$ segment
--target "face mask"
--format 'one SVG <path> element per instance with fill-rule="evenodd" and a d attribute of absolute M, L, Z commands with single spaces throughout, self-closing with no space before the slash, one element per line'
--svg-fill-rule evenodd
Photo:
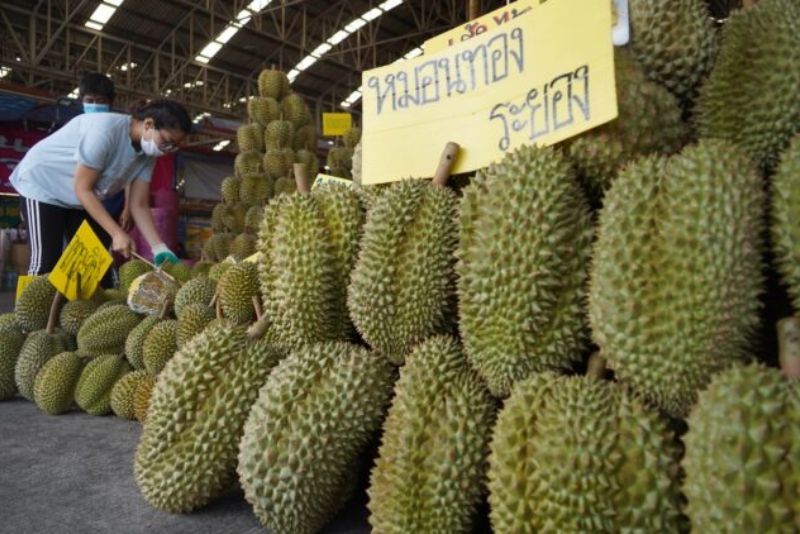
<path fill-rule="evenodd" d="M 157 144 L 154 139 L 155 129 L 151 129 L 151 134 L 150 139 L 145 139 L 144 134 L 142 136 L 140 143 L 143 153 L 148 156 L 153 157 L 157 157 L 165 155 L 159 148 Z"/>
<path fill-rule="evenodd" d="M 85 113 L 108 112 L 110 111 L 110 104 L 84 103 L 83 105 L 83 109 Z"/>

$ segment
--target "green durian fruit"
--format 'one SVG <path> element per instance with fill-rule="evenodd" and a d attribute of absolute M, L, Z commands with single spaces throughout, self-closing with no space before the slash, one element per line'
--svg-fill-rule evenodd
<path fill-rule="evenodd" d="M 292 173 L 295 156 L 294 151 L 288 147 L 283 149 L 274 149 L 267 152 L 263 159 L 263 167 L 271 180 L 276 180 L 282 177 L 288 177 Z"/>
<path fill-rule="evenodd" d="M 237 131 L 237 141 L 239 149 L 242 152 L 254 151 L 263 152 L 265 132 L 264 131 L 264 127 L 257 123 L 252 123 L 240 126 Z"/>
<path fill-rule="evenodd" d="M 261 97 L 268 97 L 279 101 L 290 92 L 290 83 L 285 73 L 279 70 L 273 69 L 266 69 L 261 71 L 257 80 L 259 91 Z"/>
<path fill-rule="evenodd" d="M 222 218 L 224 227 L 231 232 L 238 234 L 244 229 L 244 216 L 246 212 L 240 203 L 235 205 L 226 205 L 224 210 L 222 212 Z"/>
<path fill-rule="evenodd" d="M 180 320 L 183 310 L 187 305 L 196 303 L 208 306 L 210 305 L 216 291 L 217 282 L 207 277 L 201 277 L 189 281 L 183 285 L 176 295 L 174 303 L 175 314 Z"/>
<path fill-rule="evenodd" d="M 50 415 L 58 415 L 68 411 L 74 405 L 74 393 L 83 368 L 87 361 L 75 352 L 62 352 L 49 359 L 42 367 L 36 376 L 33 389 L 33 399 L 39 408 Z"/>
<path fill-rule="evenodd" d="M 196 335 L 203 331 L 215 317 L 214 310 L 206 304 L 198 303 L 193 303 L 186 306 L 178 320 L 176 334 L 176 343 L 178 349 L 182 348 L 186 343 Z"/>
<path fill-rule="evenodd" d="M 139 422 L 144 423 L 147 417 L 151 395 L 157 379 L 148 373 L 140 379 L 133 394 L 133 410 L 134 418 Z"/>
<path fill-rule="evenodd" d="M 134 369 L 139 370 L 144 369 L 143 349 L 144 341 L 150 331 L 161 319 L 156 316 L 147 316 L 137 325 L 131 330 L 126 339 L 124 350 L 127 359 Z"/>
<path fill-rule="evenodd" d="M 259 229 L 257 247 L 257 251 L 260 255 L 257 263 L 261 296 L 264 303 L 268 303 L 274 284 L 274 278 L 278 273 L 273 270 L 271 266 L 272 243 L 278 219 L 282 204 L 287 200 L 288 196 L 277 196 L 270 201 L 264 208 L 264 214 Z"/>
<path fill-rule="evenodd" d="M 782 154 L 780 164 L 772 178 L 772 217 L 771 232 L 776 264 L 783 282 L 787 286 L 795 311 L 800 313 L 800 134 L 793 139 L 787 150 Z"/>
<path fill-rule="evenodd" d="M 797 38 L 800 4 L 795 0 L 762 0 L 751 8 L 733 11 L 723 28 L 719 55 L 707 81 L 701 88 L 696 104 L 695 117 L 700 137 L 719 138 L 739 144 L 750 157 L 764 169 L 771 168 L 796 132 L 800 131 L 800 93 L 797 89 L 800 85 L 800 42 Z"/>
<path fill-rule="evenodd" d="M 15 312 L 8 312 L 0 314 L 0 333 L 11 332 L 15 333 L 20 331 L 21 327 L 18 322 L 16 316 Z"/>
<path fill-rule="evenodd" d="M 125 304 L 115 304 L 97 311 L 85 320 L 77 335 L 77 344 L 80 351 L 86 354 L 96 355 L 105 354 L 119 354 L 123 353 L 128 335 L 133 329 L 145 317 L 132 311 Z"/>
<path fill-rule="evenodd" d="M 247 104 L 248 114 L 250 119 L 258 123 L 261 127 L 266 127 L 270 122 L 279 118 L 281 111 L 279 102 L 274 97 L 254 96 L 249 99 Z"/>
<path fill-rule="evenodd" d="M 228 176 L 222 180 L 220 188 L 223 201 L 225 204 L 232 205 L 238 203 L 240 199 L 240 190 L 241 178 L 234 176 Z"/>
<path fill-rule="evenodd" d="M 119 271 L 120 288 L 124 291 L 127 292 L 132 282 L 141 275 L 151 271 L 152 269 L 148 264 L 141 260 L 137 259 L 132 259 L 120 266 Z"/>
<path fill-rule="evenodd" d="M 206 261 L 197 261 L 192 265 L 191 272 L 192 279 L 207 277 L 210 269 L 214 262 Z"/>
<path fill-rule="evenodd" d="M 118 301 L 120 300 L 125 301 L 128 296 L 128 290 L 120 288 L 111 288 L 102 290 L 102 298 L 105 302 Z"/>
<path fill-rule="evenodd" d="M 357 184 L 362 184 L 362 175 L 361 171 L 362 167 L 362 143 L 360 142 L 355 146 L 352 158 L 352 164 L 351 173 L 353 181 Z"/>
<path fill-rule="evenodd" d="M 387 360 L 358 346 L 342 342 L 329 342 L 303 347 L 281 361 L 269 376 L 247 418 L 240 445 L 237 471 L 246 498 L 263 525 L 275 532 L 299 534 L 319 532 L 343 503 L 353 483 L 354 473 L 362 461 L 363 450 L 378 431 L 391 395 L 396 372 Z"/>
<path fill-rule="evenodd" d="M 95 313 L 106 309 L 115 306 L 127 306 L 126 300 L 122 299 L 118 299 L 116 300 L 112 300 L 104 302 L 97 307 Z"/>
<path fill-rule="evenodd" d="M 211 240 L 215 256 L 221 263 L 229 254 L 230 245 L 234 237 L 231 233 L 217 233 L 212 236 Z"/>
<path fill-rule="evenodd" d="M 676 97 L 663 87 L 647 79 L 626 48 L 614 48 L 618 112 L 618 117 L 612 121 L 589 131 L 567 142 L 566 150 L 593 203 L 599 201 L 624 165 L 640 156 L 657 153 L 668 154 L 679 151 L 688 137 L 688 127 L 681 119 L 681 109 Z"/>
<path fill-rule="evenodd" d="M 685 453 L 683 463 L 685 470 L 684 492 L 688 501 L 687 511 L 694 532 L 796 532 L 800 526 L 800 382 L 786 378 L 777 370 L 754 364 L 734 367 L 717 375 L 699 397 L 688 418 L 688 432 L 685 437 Z"/>
<path fill-rule="evenodd" d="M 685 520 L 681 515 L 681 496 L 679 482 L 679 452 L 676 440 L 657 413 L 615 384 L 585 377 L 559 377 L 546 371 L 516 384 L 499 414 L 492 438 L 488 475 L 490 518 L 494 532 L 684 532 Z"/>
<path fill-rule="evenodd" d="M 252 205 L 258 205 L 262 204 L 270 197 L 272 190 L 272 181 L 267 174 L 255 174 L 243 176 L 241 190 L 241 199 Z M 245 217 L 242 222 L 246 227 L 246 211 L 241 214 Z"/>
<path fill-rule="evenodd" d="M 241 152 L 236 156 L 234 163 L 235 175 L 240 177 L 249 174 L 257 174 L 263 171 L 262 161 L 263 155 L 261 152 L 254 150 L 253 151 Z"/>
<path fill-rule="evenodd" d="M 289 93 L 282 99 L 281 104 L 283 119 L 290 121 L 293 125 L 295 130 L 303 127 L 307 125 L 311 122 L 311 113 L 309 108 L 304 99 L 296 93 Z"/>
<path fill-rule="evenodd" d="M 240 261 L 254 254 L 257 240 L 256 236 L 248 233 L 240 233 L 232 242 L 230 248 L 231 255 L 236 259 Z"/>
<path fill-rule="evenodd" d="M 264 215 L 264 207 L 256 205 L 249 208 L 245 216 L 245 231 L 253 234 L 257 233 Z"/>
<path fill-rule="evenodd" d="M 257 265 L 252 262 L 242 262 L 233 265 L 224 272 L 219 281 L 219 297 L 224 317 L 238 324 L 250 323 L 254 318 L 254 308 L 253 297 L 257 297 L 259 293 L 258 271 Z"/>
<path fill-rule="evenodd" d="M 246 418 L 271 370 L 283 356 L 275 347 L 262 341 L 248 343 L 244 329 L 219 326 L 204 332 L 193 339 L 167 364 L 152 394 L 148 415 L 135 456 L 135 479 L 145 499 L 156 508 L 171 513 L 188 512 L 203 506 L 228 491 L 235 482 L 238 447 Z"/>
<path fill-rule="evenodd" d="M 229 261 L 222 261 L 217 263 L 210 269 L 208 277 L 209 279 L 218 283 L 219 280 L 222 276 L 234 263 Z"/>
<path fill-rule="evenodd" d="M 211 223 L 212 231 L 216 233 L 224 232 L 225 226 L 223 222 L 223 215 L 226 210 L 226 204 L 220 203 L 216 204 L 212 210 L 211 219 Z M 210 243 L 210 241 L 207 241 L 206 244 Z"/>
<path fill-rule="evenodd" d="M 684 415 L 715 372 L 748 355 L 748 344 L 758 325 L 759 297 L 763 285 L 761 240 L 765 198 L 762 181 L 751 161 L 729 142 L 706 140 L 669 159 L 649 157 L 626 167 L 610 190 L 599 218 L 599 228 L 592 263 L 589 308 L 593 337 L 618 378 L 673 415 Z"/>
<path fill-rule="evenodd" d="M 154 376 L 159 374 L 169 359 L 171 359 L 177 350 L 177 320 L 162 320 L 153 326 L 145 337 L 142 349 L 143 361 L 145 369 Z"/>
<path fill-rule="evenodd" d="M 124 375 L 116 382 L 111 391 L 110 398 L 110 406 L 113 413 L 119 417 L 132 420 L 135 419 L 134 414 L 134 394 L 138 386 L 148 375 L 147 371 L 143 370 L 135 370 Z"/>
<path fill-rule="evenodd" d="M 329 150 L 326 161 L 327 165 L 333 169 L 352 169 L 352 161 L 353 149 L 342 147 L 334 147 Z"/>
<path fill-rule="evenodd" d="M 306 175 L 311 181 L 315 178 L 319 170 L 319 163 L 315 154 L 311 151 L 304 149 L 302 149 L 295 152 L 296 163 L 302 163 L 306 170 Z"/>
<path fill-rule="evenodd" d="M 15 365 L 14 378 L 19 394 L 29 400 L 34 401 L 34 387 L 36 376 L 46 362 L 54 356 L 62 352 L 74 350 L 75 346 L 71 337 L 60 329 L 57 329 L 51 333 L 46 330 L 40 330 L 30 333 L 22 345 Z"/>
<path fill-rule="evenodd" d="M 75 389 L 75 401 L 81 409 L 92 415 L 98 416 L 108 414 L 111 410 L 110 398 L 112 389 L 118 380 L 132 369 L 125 358 L 120 355 L 100 355 L 89 361 L 85 366 L 81 374 Z"/>
<path fill-rule="evenodd" d="M 54 286 L 48 281 L 48 275 L 42 275 L 34 278 L 25 288 L 16 300 L 14 313 L 17 322 L 24 332 L 31 332 L 43 329 L 47 326 L 48 319 L 52 302 L 55 296 L 56 290 Z"/>
<path fill-rule="evenodd" d="M 354 332 L 347 310 L 347 284 L 357 256 L 364 215 L 357 194 L 342 185 L 326 185 L 307 194 L 288 196 L 280 203 L 270 242 L 261 244 L 260 251 L 270 256 L 267 273 L 262 265 L 261 285 L 265 303 L 265 314 L 269 316 L 278 337 L 282 342 L 290 345 L 348 338 Z"/>
<path fill-rule="evenodd" d="M 180 283 L 188 282 L 192 277 L 191 267 L 183 262 L 179 261 L 178 263 L 173 264 L 169 262 L 164 263 L 162 267 L 163 271 L 171 276 Z"/>
<path fill-rule="evenodd" d="M 290 148 L 292 147 L 294 136 L 294 127 L 291 121 L 285 120 L 275 120 L 268 124 L 265 131 L 265 145 L 266 151 L 277 149 Z"/>
<path fill-rule="evenodd" d="M 59 324 L 64 331 L 73 336 L 76 336 L 83 322 L 96 311 L 100 304 L 93 300 L 79 300 L 66 302 L 62 308 L 59 315 Z"/>
<path fill-rule="evenodd" d="M 429 336 L 453 331 L 456 312 L 454 254 L 458 238 L 457 218 L 459 201 L 453 191 L 421 180 L 407 180 L 390 186 L 367 214 L 359 255 L 349 284 L 348 305 L 353 324 L 372 348 L 382 353 L 398 366 L 412 347 Z"/>
<path fill-rule="evenodd" d="M 294 179 L 286 177 L 282 177 L 275 180 L 274 187 L 274 195 L 277 196 L 283 194 L 289 195 L 297 191 L 296 183 Z"/>
<path fill-rule="evenodd" d="M 15 370 L 20 353 L 26 338 L 18 326 L 15 331 L 11 326 L 5 325 L 0 331 L 0 400 L 10 399 L 16 395 L 18 390 L 15 379 Z"/>
<path fill-rule="evenodd" d="M 543 370 L 568 370 L 580 357 L 586 338 L 585 289 L 589 271 L 592 242 L 592 219 L 588 205 L 566 159 L 553 149 L 525 146 L 509 154 L 499 163 L 479 173 L 464 192 L 461 210 L 461 230 L 458 254 L 458 290 L 460 327 L 468 359 L 484 379 L 495 396 L 506 397 L 515 382 Z"/>
<path fill-rule="evenodd" d="M 664 86 L 679 98 L 685 99 L 694 97 L 698 87 L 708 74 L 713 64 L 717 49 L 717 36 L 716 29 L 705 2 L 701 0 L 629 0 L 629 15 L 632 37 L 630 46 L 634 55 L 648 77 Z"/>
<path fill-rule="evenodd" d="M 353 126 L 343 135 L 342 140 L 345 147 L 350 149 L 354 149 L 358 144 L 360 142 L 362 133 L 360 127 Z"/>
<path fill-rule="evenodd" d="M 314 125 L 307 125 L 296 129 L 295 130 L 292 147 L 295 151 L 304 150 L 315 151 L 317 147 L 317 133 Z"/>
<path fill-rule="evenodd" d="M 416 347 L 402 368 L 388 416 L 384 424 L 379 456 L 372 471 L 369 493 L 370 524 L 375 532 L 397 533 L 416 532 L 471 532 L 476 510 L 483 497 L 489 444 L 496 411 L 495 403 L 481 379 L 469 366 L 458 343 L 452 338 L 440 336 L 430 338 Z"/>

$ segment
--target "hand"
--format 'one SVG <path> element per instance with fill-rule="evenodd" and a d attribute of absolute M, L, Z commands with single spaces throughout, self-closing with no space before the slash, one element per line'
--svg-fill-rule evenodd
<path fill-rule="evenodd" d="M 127 208 L 122 211 L 119 219 L 119 223 L 125 232 L 130 231 L 133 227 L 133 220 L 130 212 Z"/>
<path fill-rule="evenodd" d="M 130 252 L 135 249 L 133 241 L 128 234 L 122 231 L 112 235 L 112 250 L 123 255 L 126 259 L 130 257 Z"/>
<path fill-rule="evenodd" d="M 172 264 L 177 264 L 179 261 L 178 257 L 163 243 L 157 243 L 151 247 L 153 255 L 153 260 L 156 266 L 159 267 L 166 261 Z"/>

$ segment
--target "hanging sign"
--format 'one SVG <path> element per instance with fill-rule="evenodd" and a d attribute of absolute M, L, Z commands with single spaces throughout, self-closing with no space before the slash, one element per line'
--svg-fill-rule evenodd
<path fill-rule="evenodd" d="M 450 140 L 462 146 L 453 173 L 476 170 L 502 158 L 505 153 L 525 144 L 553 144 L 615 118 L 617 111 L 611 34 L 611 2 L 596 2 L 587 10 L 585 0 L 550 0 L 536 8 L 535 16 L 517 17 L 493 31 L 481 34 L 432 54 L 363 72 L 363 184 L 391 182 L 411 177 L 429 177 L 436 167 L 442 149 Z"/>
<path fill-rule="evenodd" d="M 325 112 L 322 114 L 323 122 L 323 136 L 341 136 L 351 129 L 352 123 L 352 115 L 349 113 L 331 113 Z"/>
<path fill-rule="evenodd" d="M 97 286 L 112 262 L 112 258 L 108 251 L 92 230 L 88 222 L 84 221 L 64 251 L 48 278 L 55 288 L 70 300 L 91 298 Z"/>

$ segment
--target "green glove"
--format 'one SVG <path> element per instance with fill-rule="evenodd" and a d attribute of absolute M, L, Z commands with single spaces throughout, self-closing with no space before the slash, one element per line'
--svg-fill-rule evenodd
<path fill-rule="evenodd" d="M 160 267 L 164 262 L 168 262 L 172 264 L 177 264 L 179 261 L 178 257 L 163 243 L 159 243 L 152 246 L 153 260 L 156 266 Z"/>

